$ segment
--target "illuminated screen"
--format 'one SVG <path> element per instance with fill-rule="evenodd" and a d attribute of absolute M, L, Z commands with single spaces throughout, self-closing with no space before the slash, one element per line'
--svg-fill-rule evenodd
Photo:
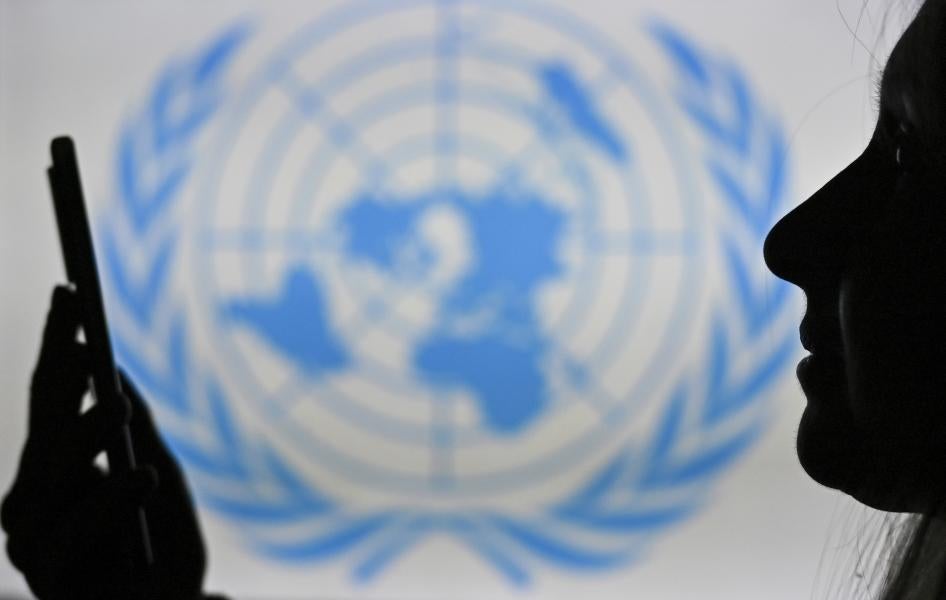
<path fill-rule="evenodd" d="M 240 598 L 796 598 L 828 593 L 854 575 L 828 529 L 856 508 L 808 479 L 796 463 L 793 435 L 804 401 L 794 375 L 803 297 L 765 269 L 760 246 L 769 227 L 857 154 L 872 130 L 871 77 L 907 15 L 858 2 L 530 0 L 409 0 L 333 2 L 148 2 L 11 2 L 0 4 L 0 261 L 7 284 L 2 300 L 0 482 L 12 482 L 26 430 L 27 389 L 51 289 L 63 276 L 45 174 L 50 139 L 69 133 L 78 147 L 117 359 L 141 387 L 196 496 L 210 555 L 208 588 Z M 4 558 L 0 560 L 0 592 L 26 594 L 24 580 Z"/>

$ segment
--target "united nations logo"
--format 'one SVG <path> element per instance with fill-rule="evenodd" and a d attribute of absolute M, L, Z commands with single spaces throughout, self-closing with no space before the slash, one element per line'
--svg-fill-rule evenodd
<path fill-rule="evenodd" d="M 514 583 L 528 582 L 536 559 L 565 569 L 609 568 L 625 564 L 704 503 L 715 479 L 763 430 L 768 413 L 764 394 L 794 353 L 787 285 L 762 277 L 761 240 L 780 208 L 785 184 L 785 147 L 777 122 L 755 99 L 739 69 L 659 22 L 641 28 L 642 53 L 634 61 L 574 15 L 532 1 L 415 1 L 349 4 L 317 18 L 249 71 L 236 67 L 256 34 L 244 24 L 226 31 L 205 48 L 167 64 L 146 102 L 124 126 L 117 152 L 117 195 L 99 225 L 119 359 L 149 393 L 168 441 L 186 466 L 203 505 L 232 521 L 255 551 L 276 560 L 350 559 L 354 578 L 370 579 L 435 532 L 452 536 Z"/>

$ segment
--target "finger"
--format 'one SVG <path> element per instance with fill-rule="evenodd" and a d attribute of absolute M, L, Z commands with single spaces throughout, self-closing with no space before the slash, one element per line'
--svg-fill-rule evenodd
<path fill-rule="evenodd" d="M 54 288 L 43 336 L 43 349 L 57 347 L 66 341 L 75 339 L 81 323 L 81 309 L 80 300 L 77 294 L 67 286 L 58 285 Z"/>
<path fill-rule="evenodd" d="M 30 404 L 30 433 L 50 428 L 57 430 L 63 427 L 63 423 L 71 421 L 79 415 L 82 399 L 90 388 L 90 359 L 87 346 L 72 340 L 61 343 L 54 353 L 51 349 L 39 362 L 33 376 Z"/>
<path fill-rule="evenodd" d="M 119 369 L 120 386 L 123 394 L 128 400 L 131 407 L 131 417 L 129 425 L 136 455 L 143 462 L 152 463 L 160 470 L 164 470 L 170 454 L 156 426 L 149 407 L 132 380 L 123 370 Z"/>
<path fill-rule="evenodd" d="M 33 553 L 27 540 L 19 536 L 9 536 L 6 542 L 6 550 L 7 556 L 13 566 L 22 572 L 27 572 L 30 561 L 30 557 Z"/>
<path fill-rule="evenodd" d="M 68 459 L 78 465 L 87 465 L 102 451 L 111 446 L 113 442 L 120 439 L 123 427 L 127 425 L 129 416 L 128 412 L 119 410 L 101 404 L 97 404 L 80 416 L 75 426 L 67 436 L 72 438 L 69 442 L 71 446 Z"/>
<path fill-rule="evenodd" d="M 75 339 L 82 319 L 79 297 L 67 287 L 57 286 L 54 291 L 43 335 L 42 345 L 31 383 L 31 407 L 30 420 L 31 428 L 49 420 L 77 413 L 83 396 L 88 389 L 90 364 L 86 347 Z"/>
<path fill-rule="evenodd" d="M 131 471 L 120 473 L 114 473 L 102 479 L 71 507 L 69 521 L 74 529 L 71 533 L 76 536 L 77 542 L 83 539 L 94 539 L 111 540 L 107 545 L 113 548 L 120 545 L 119 541 L 136 530 L 137 511 L 158 488 L 158 476 L 151 466 L 143 466 Z"/>
<path fill-rule="evenodd" d="M 132 380 L 123 369 L 118 368 L 119 382 L 121 391 L 128 400 L 131 407 L 131 416 L 133 421 L 136 421 L 138 426 L 149 426 L 153 428 L 153 420 L 148 405 Z"/>
<path fill-rule="evenodd" d="M 23 511 L 23 502 L 19 499 L 22 495 L 17 486 L 15 485 L 7 494 L 0 505 L 0 527 L 10 536 L 18 527 Z"/>
<path fill-rule="evenodd" d="M 120 380 L 122 389 L 132 406 L 132 416 L 130 424 L 131 434 L 136 456 L 140 463 L 152 464 L 160 478 L 160 486 L 155 492 L 153 504 L 147 508 L 149 520 L 159 529 L 175 530 L 194 539 L 201 540 L 200 527 L 193 509 L 194 504 L 186 477 L 180 466 L 164 442 L 154 423 L 147 405 L 129 377 L 120 370 Z M 192 567 L 202 574 L 205 563 L 195 559 Z M 193 548 L 194 556 L 204 556 L 203 547 Z"/>
<path fill-rule="evenodd" d="M 139 509 L 158 484 L 153 468 L 143 467 L 134 471 L 109 475 L 69 508 L 63 523 L 64 532 L 55 538 L 65 540 L 71 556 L 64 557 L 67 569 L 75 569 L 70 574 L 74 581 L 86 581 L 93 586 L 118 587 L 107 593 L 103 591 L 91 596 L 78 596 L 100 598 L 134 598 L 140 596 L 128 593 L 115 593 L 120 589 L 130 592 L 139 586 L 132 584 L 134 557 L 140 546 L 140 540 L 137 536 L 139 524 Z"/>
<path fill-rule="evenodd" d="M 30 460 L 29 464 L 23 463 L 20 476 L 24 481 L 38 477 L 45 481 L 45 485 L 36 485 L 37 488 L 81 489 L 100 480 L 107 472 L 96 465 L 95 458 L 104 451 L 123 447 L 117 444 L 122 440 L 123 428 L 128 425 L 129 411 L 116 410 L 110 405 L 97 404 L 73 420 L 64 422 L 61 428 L 29 437 L 23 460 Z"/>
<path fill-rule="evenodd" d="M 126 503 L 137 506 L 142 506 L 155 491 L 159 485 L 159 478 L 158 473 L 153 466 L 145 464 L 139 466 L 134 470 L 116 477 L 117 485 L 122 489 L 120 495 Z"/>
<path fill-rule="evenodd" d="M 133 507 L 141 507 L 159 486 L 159 479 L 157 471 L 150 465 L 142 465 L 131 471 L 111 474 L 103 480 L 102 484 L 92 496 L 100 520 L 111 522 L 122 514 L 131 514 L 127 509 Z M 128 527 L 128 523 L 119 523 L 122 528 Z"/>
<path fill-rule="evenodd" d="M 17 537 L 19 533 L 29 526 L 32 521 L 31 516 L 42 509 L 44 497 L 35 491 L 35 476 L 24 476 L 21 469 L 13 485 L 4 498 L 0 510 L 0 525 L 10 540 Z"/>
<path fill-rule="evenodd" d="M 114 446 L 113 442 L 121 439 L 122 429 L 128 424 L 129 413 L 101 404 L 96 404 L 82 415 L 77 413 L 67 418 L 48 419 L 43 423 L 34 423 L 23 452 L 18 478 L 38 488 L 71 487 L 79 485 L 93 473 L 92 465 L 96 456 L 103 451 Z M 47 482 L 45 485 L 35 485 L 36 479 Z"/>

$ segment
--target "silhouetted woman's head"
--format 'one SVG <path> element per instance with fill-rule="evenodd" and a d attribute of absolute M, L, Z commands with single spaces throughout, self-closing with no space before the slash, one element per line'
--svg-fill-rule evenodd
<path fill-rule="evenodd" d="M 765 260 L 774 274 L 799 286 L 807 296 L 807 311 L 801 326 L 802 343 L 812 354 L 800 363 L 798 373 L 807 401 L 798 432 L 797 449 L 802 466 L 817 482 L 846 492 L 867 505 L 886 510 L 930 513 L 939 510 L 946 501 L 946 0 L 927 0 L 892 52 L 883 73 L 877 125 L 865 151 L 821 189 L 775 225 L 765 241 Z"/>

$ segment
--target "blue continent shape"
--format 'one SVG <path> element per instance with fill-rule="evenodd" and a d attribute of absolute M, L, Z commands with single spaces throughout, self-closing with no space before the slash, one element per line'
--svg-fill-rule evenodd
<path fill-rule="evenodd" d="M 351 355 L 339 338 L 331 328 L 322 291 L 317 281 L 311 273 L 302 267 L 294 267 L 288 274 L 275 298 L 248 298 L 231 300 L 221 307 L 221 313 L 228 322 L 246 326 L 263 339 L 266 343 L 309 376 L 315 378 L 347 368 L 351 361 Z"/>
<path fill-rule="evenodd" d="M 453 203 L 464 215 L 471 233 L 474 265 L 448 293 L 442 306 L 437 325 L 416 347 L 413 359 L 414 368 L 432 383 L 442 386 L 462 388 L 470 392 L 479 404 L 485 425 L 498 433 L 514 434 L 529 426 L 542 412 L 549 400 L 549 386 L 542 366 L 550 348 L 550 341 L 542 330 L 536 312 L 536 293 L 540 285 L 561 275 L 563 269 L 556 255 L 565 224 L 565 214 L 547 202 L 534 198 L 510 197 L 498 191 L 486 198 L 470 200 L 459 197 Z M 457 324 L 470 319 L 476 324 L 472 331 L 458 329 Z"/>
<path fill-rule="evenodd" d="M 549 400 L 549 384 L 542 366 L 551 345 L 536 315 L 538 287 L 563 273 L 557 254 L 566 221 L 566 214 L 544 199 L 500 191 L 473 197 L 461 191 L 442 190 L 412 199 L 357 195 L 342 213 L 339 221 L 346 234 L 344 248 L 349 259 L 366 262 L 393 276 L 403 275 L 405 253 L 415 260 L 414 265 L 432 263 L 437 257 L 419 238 L 419 223 L 428 210 L 445 204 L 460 213 L 470 233 L 472 264 L 446 292 L 433 325 L 412 350 L 411 363 L 416 375 L 433 388 L 467 390 L 478 404 L 486 427 L 499 433 L 514 434 L 529 426 L 542 412 Z"/>
<path fill-rule="evenodd" d="M 362 195 L 354 199 L 341 214 L 340 222 L 345 235 L 344 251 L 349 259 L 364 261 L 385 272 L 400 276 L 421 276 L 433 264 L 435 257 L 433 250 L 426 245 L 417 233 L 420 219 L 430 204 L 427 200 L 393 201 L 369 195 Z"/>
<path fill-rule="evenodd" d="M 478 402 L 487 428 L 500 433 L 514 433 L 522 430 L 542 413 L 548 394 L 548 386 L 540 362 L 545 350 L 537 339 L 518 344 L 508 339 L 499 331 L 494 330 L 479 335 L 471 336 L 456 336 L 443 332 L 433 335 L 419 345 L 413 358 L 415 367 L 426 376 L 431 383 L 446 387 L 458 387 L 468 390 Z"/>
<path fill-rule="evenodd" d="M 574 126 L 577 132 L 618 162 L 628 161 L 628 151 L 618 134 L 612 128 L 607 121 L 599 112 L 590 94 L 582 85 L 578 77 L 566 63 L 547 63 L 540 68 L 539 78 L 553 102 L 563 110 L 570 123 Z"/>
<path fill-rule="evenodd" d="M 485 309 L 496 313 L 500 320 L 496 325 L 522 326 L 526 320 L 534 321 L 535 293 L 540 285 L 561 275 L 562 267 L 557 256 L 560 238 L 565 224 L 565 215 L 548 202 L 533 197 L 510 196 L 499 190 L 484 198 L 471 199 L 457 198 L 454 202 L 470 228 L 474 266 L 456 285 L 448 295 L 445 304 L 448 315 L 457 315 Z"/>

